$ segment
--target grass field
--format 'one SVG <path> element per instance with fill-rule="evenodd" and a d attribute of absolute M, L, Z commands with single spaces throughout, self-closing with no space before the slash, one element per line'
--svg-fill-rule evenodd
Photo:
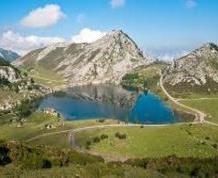
<path fill-rule="evenodd" d="M 109 158 L 114 157 L 122 158 L 129 157 L 162 157 L 172 155 L 176 155 L 180 157 L 210 157 L 218 155 L 218 131 L 217 127 L 210 126 L 206 125 L 189 125 L 187 124 L 178 126 L 178 125 L 163 127 L 155 127 L 133 128 L 113 128 L 92 130 L 81 132 L 76 135 L 76 142 L 85 149 L 88 140 L 91 142 L 90 150 L 89 151 L 95 153 L 99 153 Z M 108 139 L 101 140 L 99 143 L 95 143 L 92 141 L 94 137 L 99 137 L 103 134 L 108 135 Z M 115 132 L 119 132 L 123 134 L 126 134 L 127 138 L 125 139 L 119 139 L 115 137 Z"/>
<path fill-rule="evenodd" d="M 184 102 L 184 104 L 200 110 L 204 112 L 206 115 L 207 113 L 207 117 L 206 119 L 210 121 L 218 123 L 218 99 L 206 99 L 204 100 L 190 100 L 182 101 L 183 104 Z"/>
<path fill-rule="evenodd" d="M 211 93 L 209 94 L 205 92 L 206 93 L 192 92 L 184 92 L 172 91 L 171 89 L 167 88 L 167 92 L 168 90 L 172 97 L 173 96 L 174 98 L 183 99 L 191 99 L 206 98 L 218 98 L 218 94 L 216 93 Z"/>
<path fill-rule="evenodd" d="M 102 123 L 103 122 L 98 122 L 99 119 L 94 120 L 74 121 L 64 121 L 64 125 L 62 125 L 63 123 L 59 118 L 46 114 L 39 112 L 34 112 L 30 117 L 26 118 L 26 120 L 21 127 L 17 127 L 18 123 L 10 123 L 10 122 L 3 124 L 0 125 L 0 140 L 11 140 L 24 141 L 31 138 L 41 134 L 66 130 L 93 125 L 109 124 L 117 122 L 117 121 L 110 119 L 112 120 L 106 120 Z M 51 124 L 57 128 L 51 129 L 47 129 L 44 127 L 48 124 Z M 54 144 L 58 141 L 54 139 Z M 48 139 L 50 140 L 49 136 Z"/>

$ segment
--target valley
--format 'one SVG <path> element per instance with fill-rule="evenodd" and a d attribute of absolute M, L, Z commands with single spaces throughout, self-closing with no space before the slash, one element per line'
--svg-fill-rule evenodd
<path fill-rule="evenodd" d="M 28 166 L 33 169 L 32 174 L 51 175 L 53 171 L 57 175 L 63 173 L 69 175 L 69 169 L 75 170 L 75 175 L 95 175 L 98 170 L 91 171 L 98 159 L 102 160 L 97 165 L 108 171 L 99 174 L 109 175 L 108 169 L 118 175 L 127 174 L 140 177 L 159 175 L 165 176 L 176 175 L 190 175 L 193 170 L 189 171 L 179 172 L 177 167 L 172 167 L 172 171 L 161 172 L 158 168 L 164 159 L 173 159 L 181 163 L 196 164 L 199 160 L 215 162 L 218 156 L 218 115 L 217 111 L 218 101 L 217 79 L 218 47 L 210 43 L 171 63 L 155 60 L 150 57 L 144 56 L 136 44 L 127 34 L 120 30 L 116 30 L 109 33 L 102 38 L 92 43 L 70 44 L 60 43 L 33 51 L 9 64 L 4 59 L 0 59 L 0 98 L 1 104 L 0 121 L 0 155 L 3 154 L 1 150 L 13 150 L 15 145 L 32 159 L 32 162 L 10 156 L 11 151 L 5 155 L 9 158 L 0 157 L 0 165 L 4 163 L 6 167 L 0 167 L 0 171 L 7 175 L 12 169 L 11 176 L 17 171 L 25 177 L 29 177 Z M 155 162 L 153 169 L 143 167 L 138 163 L 143 163 L 144 159 L 149 159 L 147 164 Z M 25 168 L 16 168 L 16 164 L 21 162 Z M 70 167 L 75 165 L 81 169 L 82 173 Z M 212 169 L 211 174 L 216 174 L 216 168 Z M 48 166 L 48 169 L 43 170 L 43 166 Z M 58 158 L 59 151 L 63 157 Z M 39 157 L 35 156 L 35 151 L 38 155 L 43 154 Z M 4 161 L 10 158 L 11 163 Z M 67 157 L 66 152 L 73 155 Z M 86 161 L 85 155 L 89 155 Z M 188 159 L 194 159 L 193 163 Z M 87 164 L 91 165 L 87 170 Z M 51 154 L 50 149 L 55 151 Z M 28 153 L 29 149 L 34 151 Z M 199 169 L 203 169 L 203 164 Z M 129 173 L 132 169 L 133 173 Z"/>

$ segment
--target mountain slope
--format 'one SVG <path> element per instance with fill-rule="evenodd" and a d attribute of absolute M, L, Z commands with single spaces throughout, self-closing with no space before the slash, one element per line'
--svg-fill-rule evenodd
<path fill-rule="evenodd" d="M 218 91 L 218 46 L 212 43 L 209 43 L 204 45 L 200 48 L 195 50 L 186 56 L 183 57 L 173 62 L 173 63 L 164 73 L 164 81 L 165 85 L 171 88 L 171 89 L 189 91 L 195 91 L 193 90 L 200 91 L 213 92 Z"/>
<path fill-rule="evenodd" d="M 61 76 L 67 80 L 70 86 L 91 84 L 108 83 L 113 83 L 118 84 L 121 80 L 124 75 L 139 66 L 145 65 L 151 62 L 151 58 L 144 58 L 142 53 L 133 40 L 126 34 L 121 31 L 112 31 L 99 40 L 93 43 L 71 44 L 70 45 L 61 43 L 47 47 L 48 48 L 39 49 L 28 54 L 22 58 L 15 62 L 16 65 L 20 65 L 28 69 L 35 70 L 38 68 L 44 68 L 54 72 Z"/>
<path fill-rule="evenodd" d="M 0 84 L 3 84 L 4 82 L 8 83 L 6 82 L 12 83 L 16 82 L 21 79 L 21 77 L 19 71 L 15 68 L 9 64 L 10 63 L 4 60 L 4 59 L 0 57 Z"/>
<path fill-rule="evenodd" d="M 7 61 L 11 62 L 15 60 L 20 57 L 17 53 L 13 52 L 14 51 L 7 50 L 0 48 L 0 57 L 6 60 Z"/>

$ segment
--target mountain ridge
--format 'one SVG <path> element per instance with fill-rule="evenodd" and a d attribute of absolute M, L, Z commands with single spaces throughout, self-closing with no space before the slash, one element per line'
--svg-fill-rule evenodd
<path fill-rule="evenodd" d="M 12 62 L 20 57 L 17 53 L 10 50 L 5 50 L 7 49 L 0 48 L 0 57 L 1 57 L 7 61 Z"/>
<path fill-rule="evenodd" d="M 181 87 L 181 89 L 185 89 L 184 87 L 200 88 L 204 88 L 204 89 L 209 91 L 212 90 L 217 90 L 218 84 L 218 47 L 216 44 L 212 43 L 208 43 L 201 46 L 201 47 L 194 50 L 192 52 L 185 56 L 178 59 L 173 62 L 172 63 L 170 67 L 168 67 L 164 73 L 164 83 L 171 86 L 172 87 Z"/>
<path fill-rule="evenodd" d="M 92 43 L 75 43 L 69 44 L 61 43 L 49 46 L 45 48 L 39 49 L 31 52 L 25 56 L 16 61 L 14 64 L 23 66 L 31 70 L 35 70 L 35 66 L 45 67 L 47 70 L 51 70 L 58 74 L 67 80 L 70 86 L 81 85 L 93 84 L 110 83 L 119 84 L 123 76 L 137 67 L 149 64 L 154 60 L 148 57 L 144 58 L 143 53 L 139 48 L 135 42 L 125 33 L 121 30 L 113 30 L 105 35 L 100 39 Z"/>

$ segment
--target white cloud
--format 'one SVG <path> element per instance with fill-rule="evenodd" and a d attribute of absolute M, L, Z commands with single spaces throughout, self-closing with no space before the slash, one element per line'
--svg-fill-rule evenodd
<path fill-rule="evenodd" d="M 16 33 L 12 31 L 6 31 L 8 32 L 4 32 L 0 37 L 0 46 L 3 48 L 18 52 L 19 54 L 23 55 L 30 51 L 35 49 L 44 47 L 54 43 L 63 42 L 65 41 L 65 39 L 58 37 L 42 37 L 33 35 L 27 36 L 23 36 L 18 33 Z"/>
<path fill-rule="evenodd" d="M 88 28 L 83 28 L 85 29 L 82 29 L 78 35 L 72 36 L 71 41 L 75 43 L 90 43 L 95 41 L 103 37 L 106 33 L 107 32 L 104 32 L 96 30 L 92 30 Z"/>
<path fill-rule="evenodd" d="M 40 7 L 30 12 L 27 16 L 22 19 L 20 23 L 24 26 L 26 27 L 35 28 L 42 28 L 51 26 L 56 24 L 57 22 L 65 17 L 65 15 L 61 10 L 60 6 L 59 6 L 55 4 L 49 4 L 43 7 Z"/>
<path fill-rule="evenodd" d="M 117 8 L 121 7 L 125 5 L 125 0 L 111 0 L 110 3 L 112 8 Z"/>
<path fill-rule="evenodd" d="M 189 8 L 193 8 L 197 6 L 197 4 L 196 0 L 186 0 L 186 7 Z"/>
<path fill-rule="evenodd" d="M 14 51 L 22 55 L 24 55 L 31 51 L 36 49 L 45 47 L 49 45 L 57 43 L 66 42 L 71 43 L 69 42 L 80 43 L 90 43 L 95 41 L 99 39 L 104 36 L 107 33 L 102 31 L 96 30 L 92 30 L 88 28 L 85 28 L 80 31 L 78 35 L 73 36 L 69 39 L 65 39 L 60 37 L 55 37 L 43 36 L 45 37 L 34 35 L 29 35 L 25 36 L 11 30 L 3 32 L 0 36 L 0 47 Z"/>

